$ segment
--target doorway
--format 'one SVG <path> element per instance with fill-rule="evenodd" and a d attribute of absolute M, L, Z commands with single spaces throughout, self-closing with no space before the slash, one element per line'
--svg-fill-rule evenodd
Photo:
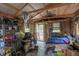
<path fill-rule="evenodd" d="M 44 41 L 44 24 L 42 23 L 36 23 L 36 32 L 37 40 Z"/>

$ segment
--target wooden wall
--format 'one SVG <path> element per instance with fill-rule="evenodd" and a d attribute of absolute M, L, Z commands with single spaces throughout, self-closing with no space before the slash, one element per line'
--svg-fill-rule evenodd
<path fill-rule="evenodd" d="M 70 20 L 66 20 L 68 21 L 63 21 L 59 22 L 61 23 L 61 34 L 69 34 L 73 32 L 73 22 Z M 54 21 L 46 21 L 48 22 L 44 22 L 44 38 L 46 42 L 48 38 L 49 38 L 51 30 L 50 32 L 50 30 L 52 26 L 53 22 Z M 35 28 L 35 23 L 31 23 L 33 24 L 30 24 L 31 31 L 34 36 L 36 37 Z"/>
<path fill-rule="evenodd" d="M 70 22 L 68 21 L 65 21 L 61 22 L 61 32 L 62 34 L 66 34 L 70 33 Z"/>

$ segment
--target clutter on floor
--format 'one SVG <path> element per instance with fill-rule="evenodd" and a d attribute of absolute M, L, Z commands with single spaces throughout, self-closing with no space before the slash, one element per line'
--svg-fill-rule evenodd
<path fill-rule="evenodd" d="M 52 4 L 48 3 L 44 4 L 43 2 L 43 4 L 37 3 L 38 4 L 24 3 L 22 4 L 18 3 L 10 4 L 1 3 L 0 6 L 0 56 L 79 56 L 79 16 L 79 12 L 78 8 L 77 8 L 79 4 L 78 3 L 76 4 L 68 4 L 70 5 L 55 3 L 57 4 L 50 3 Z M 63 6 L 70 6 L 71 8 L 67 9 Z M 65 13 L 65 14 L 61 11 L 64 10 L 62 11 L 68 10 Z M 45 10 L 42 12 L 40 11 Z M 73 6 L 75 8 L 72 8 Z M 43 8 L 44 6 L 45 8 Z M 12 9 L 13 7 L 13 11 Z M 45 6 L 46 4 L 46 7 Z M 70 11 L 72 12 L 69 12 Z M 66 14 L 68 15 L 65 15 Z"/>

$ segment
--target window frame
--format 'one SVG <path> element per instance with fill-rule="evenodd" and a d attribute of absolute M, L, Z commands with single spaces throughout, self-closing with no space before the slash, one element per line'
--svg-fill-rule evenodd
<path fill-rule="evenodd" d="M 61 31 L 61 23 L 59 22 L 53 22 L 52 27 L 53 28 L 52 31 L 54 33 L 60 33 Z M 55 23 L 59 23 L 59 26 L 54 26 Z M 54 29 L 57 28 L 59 29 Z M 56 32 L 56 30 L 57 30 L 57 31 Z"/>

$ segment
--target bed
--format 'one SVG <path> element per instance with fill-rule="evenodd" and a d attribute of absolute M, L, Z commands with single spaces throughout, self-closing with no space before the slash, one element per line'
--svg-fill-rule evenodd
<path fill-rule="evenodd" d="M 53 43 L 56 44 L 66 44 L 70 42 L 71 36 L 67 35 L 63 36 L 53 36 L 47 39 L 49 40 L 47 42 Z"/>

